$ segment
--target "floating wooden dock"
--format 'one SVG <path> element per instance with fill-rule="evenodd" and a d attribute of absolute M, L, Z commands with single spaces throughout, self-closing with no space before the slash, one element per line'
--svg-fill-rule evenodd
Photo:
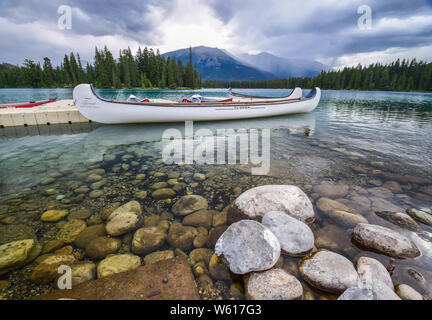
<path fill-rule="evenodd" d="M 72 100 L 61 100 L 32 108 L 10 108 L 0 109 L 0 128 L 22 126 L 33 126 L 57 124 L 90 123 L 91 121 L 82 116 L 81 114 L 75 106 Z"/>

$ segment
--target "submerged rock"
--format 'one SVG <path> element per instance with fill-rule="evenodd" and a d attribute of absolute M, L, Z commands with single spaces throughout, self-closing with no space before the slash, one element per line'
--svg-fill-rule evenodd
<path fill-rule="evenodd" d="M 69 244 L 75 241 L 78 236 L 86 227 L 86 225 L 85 221 L 77 219 L 71 219 L 71 220 L 65 223 L 61 228 L 58 234 L 58 239 L 62 241 L 67 244 Z"/>
<path fill-rule="evenodd" d="M 5 290 L 3 289 L 7 289 L 13 284 L 9 281 L 5 280 L 0 280 L 0 291 Z"/>
<path fill-rule="evenodd" d="M 79 194 L 84 193 L 84 194 L 88 192 L 91 189 L 85 186 L 82 186 L 74 190 L 74 192 Z"/>
<path fill-rule="evenodd" d="M 106 226 L 106 230 L 109 235 L 116 236 L 122 235 L 137 228 L 141 221 L 141 211 L 142 213 L 141 205 L 136 201 L 131 201 L 120 207 L 114 210 L 108 217 Z"/>
<path fill-rule="evenodd" d="M 179 192 L 186 188 L 188 186 L 185 183 L 181 182 L 180 182 L 176 184 L 171 188 L 178 193 Z"/>
<path fill-rule="evenodd" d="M 141 215 L 142 211 L 141 205 L 137 201 L 133 200 L 121 206 L 117 207 L 117 203 L 113 205 L 114 210 L 108 210 L 109 214 L 106 220 L 110 220 L 119 215 L 130 212 L 134 213 L 138 215 Z"/>
<path fill-rule="evenodd" d="M 226 230 L 228 228 L 226 225 L 222 225 L 211 229 L 209 233 L 209 243 L 211 247 L 213 247 L 215 246 L 217 241 L 220 237 Z"/>
<path fill-rule="evenodd" d="M 234 217 L 234 221 L 244 219 L 252 219 L 260 221 L 267 212 L 272 211 L 281 211 L 305 223 L 313 223 L 315 216 L 312 204 L 306 194 L 298 187 L 291 185 L 266 185 L 250 189 L 242 193 L 235 201 L 232 207 L 228 208 L 228 215 Z"/>
<path fill-rule="evenodd" d="M 107 180 L 103 179 L 104 180 L 101 180 L 97 182 L 92 183 L 90 186 L 91 189 L 95 190 L 99 189 L 107 183 Z"/>
<path fill-rule="evenodd" d="M 227 229 L 218 240 L 215 247 L 215 254 L 220 257 L 227 265 L 231 271 L 236 274 L 244 274 L 253 271 L 262 271 L 272 268 L 276 263 L 280 256 L 281 247 L 279 242 L 275 235 L 266 227 L 258 222 L 251 220 L 242 220 L 231 225 Z"/>
<path fill-rule="evenodd" d="M 165 251 L 160 251 L 154 252 L 149 254 L 144 257 L 144 262 L 146 265 L 158 262 L 163 260 L 172 259 L 175 257 L 174 252 L 175 251 L 169 250 L 163 250 Z"/>
<path fill-rule="evenodd" d="M 319 229 L 315 233 L 315 246 L 319 249 L 325 248 L 331 251 L 342 252 L 348 254 L 352 248 L 351 237 L 340 227 L 334 224 L 329 224 Z"/>
<path fill-rule="evenodd" d="M 153 189 L 157 190 L 158 189 L 164 188 L 168 186 L 167 182 L 161 181 L 163 182 L 158 182 L 151 185 L 150 188 Z"/>
<path fill-rule="evenodd" d="M 53 281 L 58 275 L 58 269 L 61 265 L 65 265 L 70 266 L 78 261 L 76 259 L 73 255 L 58 255 L 54 254 L 49 256 L 43 260 L 40 264 L 36 266 L 32 273 L 31 272 L 30 278 L 34 283 L 41 284 L 47 284 Z"/>
<path fill-rule="evenodd" d="M 202 181 L 206 179 L 206 175 L 201 173 L 196 173 L 193 175 L 193 179 L 197 181 Z"/>
<path fill-rule="evenodd" d="M 85 248 L 86 255 L 93 259 L 104 259 L 107 255 L 112 254 L 116 252 L 120 249 L 122 242 L 118 239 L 110 237 L 102 236 L 94 239 L 89 242 Z"/>
<path fill-rule="evenodd" d="M 319 194 L 324 197 L 333 198 L 343 198 L 348 193 L 349 187 L 346 185 L 339 184 L 335 184 L 328 182 L 324 182 L 319 185 L 318 185 L 313 188 L 313 191 Z"/>
<path fill-rule="evenodd" d="M 164 244 L 167 235 L 165 230 L 161 228 L 156 226 L 150 227 L 144 227 L 137 230 L 134 235 L 132 241 L 132 252 L 139 254 L 146 254 L 156 250 L 160 248 Z"/>
<path fill-rule="evenodd" d="M 135 194 L 136 198 L 143 200 L 144 199 L 147 197 L 147 191 L 143 190 L 141 191 L 140 191 Z"/>
<path fill-rule="evenodd" d="M 80 262 L 76 263 L 71 266 L 72 278 L 72 286 L 74 286 L 87 281 L 94 280 L 96 277 L 96 266 L 97 265 L 92 262 L 87 261 L 83 262 Z"/>
<path fill-rule="evenodd" d="M 225 265 L 221 259 L 215 254 L 213 254 L 210 259 L 209 264 L 209 271 L 211 276 L 214 280 L 229 281 L 231 280 L 231 275 L 228 268 Z"/>
<path fill-rule="evenodd" d="M 74 241 L 74 243 L 77 247 L 81 248 L 85 248 L 90 242 L 96 238 L 101 237 L 106 235 L 105 225 L 101 224 L 96 224 L 98 225 L 93 225 L 85 228 L 76 238 Z"/>
<path fill-rule="evenodd" d="M 206 199 L 198 195 L 187 195 L 182 197 L 173 205 L 172 210 L 172 211 L 175 215 L 184 216 L 203 209 L 207 209 L 208 205 Z"/>
<path fill-rule="evenodd" d="M 203 227 L 209 230 L 212 225 L 213 219 L 213 215 L 214 213 L 218 213 L 217 211 L 207 210 L 200 210 L 186 216 L 183 220 L 183 225 L 188 226 Z"/>
<path fill-rule="evenodd" d="M 94 182 L 102 180 L 102 176 L 94 173 L 90 174 L 89 174 L 86 179 L 87 182 Z"/>
<path fill-rule="evenodd" d="M 384 187 L 390 190 L 395 193 L 402 193 L 403 191 L 402 187 L 400 185 L 397 181 L 388 181 L 384 183 L 383 186 Z"/>
<path fill-rule="evenodd" d="M 63 247 L 64 246 L 64 242 L 59 240 L 51 240 L 44 245 L 42 250 L 42 254 L 45 254 L 50 253 L 54 251 Z"/>
<path fill-rule="evenodd" d="M 98 198 L 104 195 L 104 192 L 101 190 L 93 190 L 93 191 L 89 193 L 89 197 L 93 199 Z"/>
<path fill-rule="evenodd" d="M 197 262 L 201 261 L 205 262 L 206 265 L 209 265 L 211 257 L 212 257 L 213 253 L 214 252 L 210 249 L 206 248 L 198 248 L 193 250 L 192 250 L 189 255 L 189 258 L 192 265 L 196 264 Z"/>
<path fill-rule="evenodd" d="M 209 236 L 207 235 L 202 234 L 198 234 L 195 238 L 193 242 L 193 244 L 195 248 L 201 248 L 205 246 L 208 242 L 209 240 Z"/>
<path fill-rule="evenodd" d="M 358 275 L 352 263 L 348 259 L 341 255 L 329 251 L 322 250 L 318 251 L 310 257 L 304 259 L 300 265 L 299 269 L 304 279 L 313 286 L 321 290 L 338 294 L 343 292 L 348 288 L 356 285 L 358 281 Z"/>
<path fill-rule="evenodd" d="M 45 211 L 41 216 L 41 220 L 45 222 L 56 222 L 60 220 L 69 214 L 70 213 L 66 210 L 47 210 L 49 211 Z"/>
<path fill-rule="evenodd" d="M 376 187 L 368 189 L 369 193 L 375 196 L 383 198 L 389 198 L 393 197 L 393 193 L 388 189 L 383 187 Z"/>
<path fill-rule="evenodd" d="M 411 216 L 411 217 L 420 222 L 426 224 L 430 226 L 432 226 L 432 213 L 430 209 L 429 210 L 427 209 L 419 210 L 414 208 L 410 208 L 405 211 Z"/>
<path fill-rule="evenodd" d="M 420 227 L 408 214 L 400 212 L 384 211 L 376 211 L 375 214 L 380 217 L 394 224 L 412 231 L 423 231 Z"/>
<path fill-rule="evenodd" d="M 300 256 L 308 253 L 313 249 L 314 243 L 314 235 L 311 229 L 304 223 L 280 211 L 270 211 L 263 216 L 262 224 L 270 229 L 272 233 L 276 236 L 280 243 L 282 251 L 287 254 L 295 256 Z"/>
<path fill-rule="evenodd" d="M 161 218 L 159 215 L 152 215 L 150 216 L 144 217 L 142 225 L 144 227 L 149 227 L 156 226 L 159 222 Z"/>
<path fill-rule="evenodd" d="M 355 228 L 352 237 L 354 241 L 367 248 L 375 250 L 395 258 L 413 258 L 419 256 L 421 253 L 415 244 L 409 239 L 396 231 L 377 225 L 359 223 Z"/>
<path fill-rule="evenodd" d="M 213 216 L 212 226 L 215 227 L 222 226 L 227 224 L 227 209 L 225 212 L 225 210 L 219 213 L 215 213 Z"/>
<path fill-rule="evenodd" d="M 351 197 L 351 200 L 349 206 L 357 211 L 362 212 L 369 212 L 370 208 L 371 202 L 366 196 L 358 196 L 354 195 L 356 196 Z"/>
<path fill-rule="evenodd" d="M 277 268 L 276 269 L 272 269 L 262 272 L 255 272 L 251 273 L 248 279 L 246 287 L 246 298 L 249 300 L 301 300 L 303 296 L 303 288 L 300 282 L 293 276 L 281 269 Z"/>
<path fill-rule="evenodd" d="M 21 240 L 8 243 L 0 246 L 0 272 L 5 269 L 9 269 L 23 264 L 28 258 L 32 250 L 36 243 L 33 239 L 28 239 L 24 240 Z"/>
<path fill-rule="evenodd" d="M 193 227 L 184 226 L 180 223 L 176 222 L 171 225 L 167 237 L 167 241 L 172 247 L 181 249 L 182 250 L 190 250 L 193 246 L 193 242 L 198 233 L 196 229 Z"/>
<path fill-rule="evenodd" d="M 75 219 L 79 219 L 84 220 L 88 218 L 92 215 L 92 213 L 89 209 L 85 208 L 77 208 L 79 209 L 71 210 L 71 211 L 68 216 L 68 220 Z"/>
<path fill-rule="evenodd" d="M 358 213 L 350 212 L 351 210 L 346 205 L 339 202 L 338 201 L 323 197 L 317 201 L 317 208 L 324 213 L 331 219 L 340 224 L 348 226 L 353 227 L 359 223 L 368 223 L 368 220 Z"/>
<path fill-rule="evenodd" d="M 22 224 L 15 224 L 17 225 L 1 226 L 0 227 L 0 245 L 11 242 L 21 240 L 32 239 L 36 241 L 37 239 L 36 234 L 32 227 Z"/>
<path fill-rule="evenodd" d="M 162 189 L 158 189 L 152 193 L 152 197 L 155 199 L 165 199 L 174 197 L 176 195 L 176 191 L 172 190 L 174 189 L 166 188 L 160 188 Z"/>
<path fill-rule="evenodd" d="M 421 294 L 411 287 L 405 284 L 400 284 L 396 286 L 396 292 L 399 297 L 403 300 L 424 300 L 424 298 Z"/>
<path fill-rule="evenodd" d="M 130 254 L 122 254 L 118 255 L 113 255 L 106 258 L 99 263 L 97 267 L 97 274 L 98 278 L 106 277 L 114 274 L 119 273 L 138 268 L 141 264 L 141 260 L 139 256 L 134 255 Z"/>
<path fill-rule="evenodd" d="M 48 185 L 54 183 L 56 181 L 55 178 L 54 178 L 50 177 L 52 178 L 47 178 L 42 181 L 41 180 L 41 185 Z"/>
<path fill-rule="evenodd" d="M 370 199 L 372 202 L 372 210 L 375 211 L 386 211 L 401 212 L 405 211 L 400 207 L 399 207 L 384 199 L 377 197 L 370 197 Z"/>
<path fill-rule="evenodd" d="M 190 266 L 184 258 L 175 258 L 161 261 L 136 268 L 135 269 L 94 280 L 83 283 L 78 286 L 73 286 L 71 290 L 56 290 L 37 297 L 35 299 L 55 300 L 60 299 L 99 300 L 176 300 L 188 300 L 200 298 Z"/>
<path fill-rule="evenodd" d="M 55 251 L 54 250 L 54 254 L 57 254 L 68 255 L 73 253 L 73 248 L 70 244 L 69 246 L 65 246 Z"/>
<path fill-rule="evenodd" d="M 425 186 L 420 189 L 420 191 L 427 194 L 432 195 L 432 185 L 427 185 L 429 186 Z"/>

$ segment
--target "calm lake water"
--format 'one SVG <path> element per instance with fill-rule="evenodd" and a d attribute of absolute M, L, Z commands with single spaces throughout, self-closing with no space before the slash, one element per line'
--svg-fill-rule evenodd
<path fill-rule="evenodd" d="M 101 217 L 105 209 L 116 203 L 123 204 L 132 200 L 139 200 L 145 216 L 161 216 L 170 224 L 183 219 L 164 215 L 181 196 L 188 194 L 202 195 L 209 202 L 209 209 L 221 211 L 235 200 L 240 193 L 256 186 L 268 184 L 294 184 L 306 192 L 314 204 L 321 197 L 319 185 L 328 182 L 347 187 L 345 191 L 333 198 L 366 217 L 369 222 L 392 228 L 412 239 L 423 254 L 416 259 L 396 260 L 392 282 L 408 284 L 425 296 L 432 297 L 432 227 L 419 223 L 424 232 L 420 234 L 404 229 L 377 216 L 374 210 L 403 211 L 412 206 L 417 208 L 432 207 L 432 94 L 414 93 L 347 91 L 329 91 L 324 91 L 319 105 L 313 113 L 261 119 L 204 123 L 194 123 L 194 129 L 208 128 L 216 135 L 216 129 L 270 129 L 270 171 L 262 176 L 250 175 L 250 164 L 163 164 L 161 153 L 164 145 L 161 141 L 163 132 L 173 127 L 184 134 L 184 124 L 111 125 L 87 124 L 0 129 L 0 223 L 0 244 L 33 236 L 42 244 L 59 238 L 61 224 L 42 222 L 39 216 L 49 208 L 64 209 L 70 212 L 88 212 L 74 215 L 86 221 L 87 225 L 102 223 Z M 351 242 L 352 227 L 333 219 L 315 207 L 318 219 L 310 226 L 315 235 L 315 246 L 319 249 L 325 248 L 343 255 L 352 261 L 362 255 L 372 256 L 387 265 L 390 257 L 360 248 Z M 30 297 L 47 291 L 51 285 L 34 284 L 29 275 L 38 263 L 34 261 L 28 265 L 1 275 L 0 280 L 10 281 L 10 287 L 0 292 L 0 297 L 7 299 Z M 197 90 L 96 90 L 103 98 L 124 100 L 131 94 L 142 97 L 178 100 L 196 93 L 205 96 L 228 96 L 226 89 L 205 89 Z M 72 89 L 0 89 L 0 103 L 55 98 L 59 99 L 72 99 Z M 333 299 L 338 297 L 322 292 L 303 281 L 298 269 L 300 258 L 284 257 L 282 267 L 294 274 L 304 285 L 305 297 L 311 299 Z M 200 290 L 202 298 L 245 298 L 235 291 L 231 282 L 222 281 L 210 275 L 214 284 L 211 290 Z M 158 182 L 169 182 L 171 176 L 180 184 L 174 196 L 159 200 L 152 197 L 153 185 Z M 290 90 L 258 90 L 243 90 L 254 95 L 279 96 L 290 94 Z M 82 177 L 92 169 L 104 169 L 99 186 Z M 130 239 L 121 235 L 122 245 L 118 253 L 130 252 Z M 72 251 L 82 253 L 81 259 L 97 263 L 99 259 L 90 259 L 83 250 L 72 244 Z M 166 241 L 158 250 L 175 249 Z M 193 179 L 195 173 L 205 174 L 205 180 Z M 241 287 L 240 279 L 233 278 L 232 282 Z M 21 225 L 25 225 L 32 230 L 23 231 Z M 145 174 L 145 179 L 137 179 L 138 174 Z M 211 235 L 207 247 L 212 250 Z M 183 250 L 189 254 L 193 247 Z M 195 273 L 198 280 L 202 275 Z"/>

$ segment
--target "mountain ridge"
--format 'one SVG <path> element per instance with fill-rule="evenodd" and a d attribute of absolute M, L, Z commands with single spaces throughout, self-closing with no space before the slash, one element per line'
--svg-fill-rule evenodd
<path fill-rule="evenodd" d="M 262 52 L 254 55 L 248 54 L 242 54 L 238 55 L 238 58 L 252 65 L 258 66 L 258 69 L 273 73 L 276 76 L 280 78 L 301 77 L 312 77 L 318 75 L 323 70 L 327 71 L 329 67 L 317 61 L 313 60 L 297 58 L 282 58 L 266 52 Z"/>
<path fill-rule="evenodd" d="M 323 64 L 313 60 L 286 58 L 281 58 L 266 52 L 262 52 L 255 55 L 245 54 L 235 55 L 224 49 L 220 49 L 215 47 L 197 46 L 192 48 L 192 59 L 197 69 L 202 75 L 202 80 L 221 80 L 228 81 L 251 80 L 267 80 L 279 78 L 302 77 L 314 76 L 318 74 L 323 70 L 328 70 L 329 68 Z M 189 48 L 183 48 L 162 54 L 165 58 L 169 57 L 179 59 L 186 65 L 189 60 Z"/>
<path fill-rule="evenodd" d="M 250 66 L 236 59 L 231 55 L 220 49 L 202 46 L 192 47 L 192 58 L 193 62 L 196 66 L 197 71 L 202 74 L 202 80 L 266 80 L 273 79 L 274 75 L 270 73 Z M 169 57 L 179 59 L 186 65 L 189 60 L 189 48 L 184 48 L 162 54 L 165 58 Z"/>

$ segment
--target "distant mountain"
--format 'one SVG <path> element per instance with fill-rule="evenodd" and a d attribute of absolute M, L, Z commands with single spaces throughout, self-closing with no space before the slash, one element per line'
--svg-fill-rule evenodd
<path fill-rule="evenodd" d="M 302 77 L 312 77 L 317 75 L 323 70 L 329 70 L 329 67 L 319 62 L 313 60 L 293 58 L 281 58 L 265 52 L 263 52 L 255 55 L 245 54 L 238 55 L 238 59 L 242 60 L 250 65 L 255 66 L 262 70 L 273 74 L 279 78 Z"/>
<path fill-rule="evenodd" d="M 203 80 L 225 80 L 229 81 L 238 80 L 261 80 L 274 79 L 275 75 L 269 72 L 261 70 L 251 65 L 237 59 L 232 55 L 226 51 L 221 49 L 202 46 L 192 47 L 192 58 L 198 72 L 201 72 Z M 178 60 L 179 58 L 186 65 L 189 60 L 189 48 L 187 48 L 161 54 L 166 58 L 169 57 L 174 57 Z"/>

